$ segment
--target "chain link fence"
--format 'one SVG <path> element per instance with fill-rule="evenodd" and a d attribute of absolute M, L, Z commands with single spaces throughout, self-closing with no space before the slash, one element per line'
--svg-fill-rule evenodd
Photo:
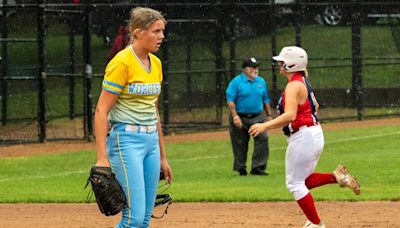
<path fill-rule="evenodd" d="M 94 109 L 99 95 L 108 53 L 120 26 L 126 26 L 130 9 L 136 6 L 149 6 L 162 11 L 168 21 L 166 38 L 158 54 L 163 63 L 164 77 L 162 94 L 158 103 L 165 133 L 221 128 L 227 126 L 227 112 L 225 106 L 225 90 L 230 80 L 239 72 L 243 57 L 253 56 L 262 62 L 259 75 L 266 80 L 270 93 L 272 105 L 275 105 L 286 83 L 271 60 L 271 56 L 276 55 L 283 46 L 292 45 L 302 46 L 309 54 L 309 77 L 321 106 L 319 114 L 322 121 L 345 119 L 359 119 L 400 115 L 400 82 L 397 76 L 400 70 L 400 3 L 391 1 L 239 1 L 206 1 L 193 3 L 189 1 L 139 1 L 134 3 L 122 1 L 33 1 L 15 2 L 8 0 L 1 0 L 0 26 L 1 70 L 0 81 L 1 109 L 0 144 L 49 141 L 50 140 L 93 139 L 93 119 Z"/>

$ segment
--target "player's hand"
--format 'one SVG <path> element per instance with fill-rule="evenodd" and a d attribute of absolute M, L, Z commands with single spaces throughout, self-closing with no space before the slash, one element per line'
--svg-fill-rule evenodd
<path fill-rule="evenodd" d="M 173 179 L 173 175 L 172 170 L 167 160 L 166 159 L 161 161 L 161 173 L 162 171 L 164 175 L 167 182 L 170 183 L 171 183 Z"/>
<path fill-rule="evenodd" d="M 97 159 L 96 166 L 105 167 L 110 167 L 110 163 L 109 163 L 108 159 L 103 159 L 105 160 L 98 160 Z"/>
<path fill-rule="evenodd" d="M 243 124 L 239 116 L 237 116 L 233 118 L 233 122 L 236 127 L 240 129 L 242 129 L 243 125 Z"/>
<path fill-rule="evenodd" d="M 252 137 L 256 137 L 261 133 L 267 130 L 266 129 L 266 128 L 264 124 L 262 123 L 255 123 L 257 124 L 253 124 L 250 128 L 248 132 Z"/>

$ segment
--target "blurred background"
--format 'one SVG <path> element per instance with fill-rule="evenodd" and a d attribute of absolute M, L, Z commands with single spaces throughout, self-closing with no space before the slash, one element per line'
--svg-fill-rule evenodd
<path fill-rule="evenodd" d="M 1 35 L 0 90 L 1 106 L 0 144 L 35 142 L 57 140 L 94 139 L 93 114 L 99 94 L 106 64 L 121 44 L 127 34 L 123 32 L 128 22 L 130 9 L 139 6 L 147 6 L 161 11 L 168 21 L 164 43 L 156 55 L 162 60 L 164 73 L 163 89 L 159 104 L 164 133 L 170 134 L 203 130 L 224 129 L 228 126 L 225 96 L 225 90 L 230 80 L 241 71 L 242 59 L 253 55 L 261 63 L 260 76 L 266 80 L 274 108 L 286 82 L 271 59 L 283 46 L 296 45 L 303 47 L 309 53 L 309 78 L 320 104 L 319 118 L 322 122 L 367 119 L 400 115 L 400 2 L 381 0 L 269 0 L 227 1 L 205 0 L 196 2 L 184 0 L 167 1 L 67 0 L 20 0 L 0 0 L 0 31 Z"/>

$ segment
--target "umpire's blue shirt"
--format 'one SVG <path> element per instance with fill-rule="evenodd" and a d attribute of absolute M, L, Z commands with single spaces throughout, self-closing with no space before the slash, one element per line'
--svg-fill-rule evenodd
<path fill-rule="evenodd" d="M 226 96 L 227 102 L 233 102 L 236 107 L 236 112 L 240 113 L 249 114 L 253 114 L 260 113 L 263 109 L 263 105 L 270 102 L 267 86 L 265 80 L 259 76 L 255 77 L 253 81 L 250 81 L 246 75 L 243 73 L 238 75 L 230 82 L 228 87 L 226 91 Z"/>

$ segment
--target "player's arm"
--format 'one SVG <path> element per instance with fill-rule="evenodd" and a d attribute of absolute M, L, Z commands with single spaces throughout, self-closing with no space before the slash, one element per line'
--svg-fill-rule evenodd
<path fill-rule="evenodd" d="M 284 113 L 273 120 L 264 123 L 252 125 L 249 130 L 249 134 L 255 137 L 264 131 L 285 126 L 295 119 L 297 114 L 298 105 L 300 102 L 300 97 L 299 95 L 303 85 L 299 82 L 293 81 L 295 82 L 289 82 L 285 89 L 285 109 Z"/>
<path fill-rule="evenodd" d="M 115 104 L 119 94 L 112 93 L 102 89 L 96 108 L 95 115 L 95 129 L 96 141 L 97 157 L 97 161 L 96 166 L 104 166 L 109 167 L 110 165 L 107 155 L 106 150 L 106 139 L 108 132 L 108 115 L 110 111 Z"/>
<path fill-rule="evenodd" d="M 158 99 L 156 102 L 156 109 L 158 121 L 157 126 L 158 133 L 159 139 L 160 154 L 161 170 L 164 173 L 166 181 L 171 182 L 173 179 L 173 175 L 172 170 L 167 160 L 165 146 L 163 138 L 163 134 L 162 130 L 161 121 L 158 109 Z"/>

